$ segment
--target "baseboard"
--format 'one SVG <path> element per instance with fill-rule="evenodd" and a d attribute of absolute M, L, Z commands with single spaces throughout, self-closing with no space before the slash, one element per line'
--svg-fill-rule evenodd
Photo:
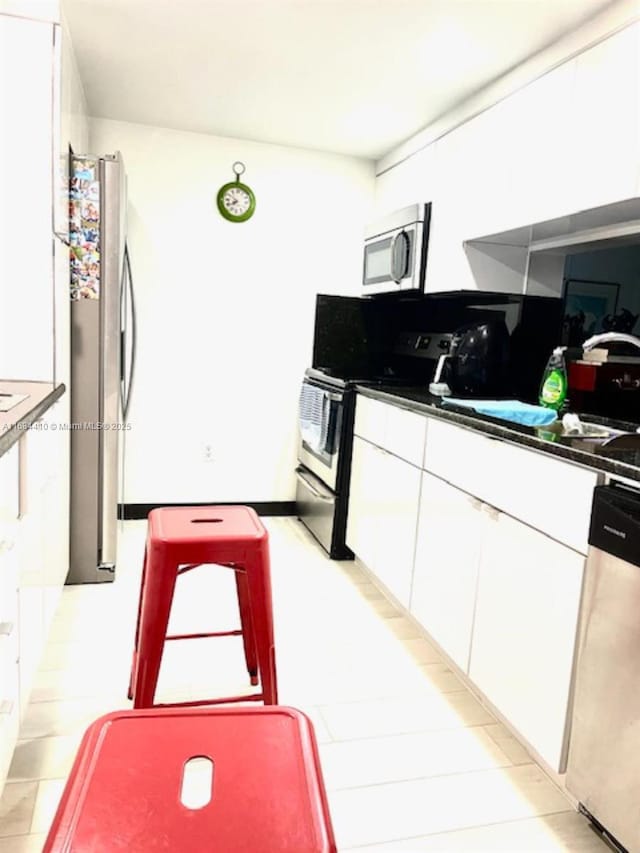
<path fill-rule="evenodd" d="M 130 503 L 118 505 L 118 520 L 144 520 L 153 509 L 164 507 L 207 506 L 248 506 L 254 509 L 259 516 L 296 516 L 296 501 L 252 502 L 227 502 L 216 502 L 194 503 L 158 503 L 148 504 Z"/>

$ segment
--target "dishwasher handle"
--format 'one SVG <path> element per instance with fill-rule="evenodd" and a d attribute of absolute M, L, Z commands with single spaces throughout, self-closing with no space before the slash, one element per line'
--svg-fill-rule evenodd
<path fill-rule="evenodd" d="M 640 492 L 622 484 L 614 483 L 610 485 L 595 487 L 589 537 L 590 545 L 632 564 L 640 567 Z"/>

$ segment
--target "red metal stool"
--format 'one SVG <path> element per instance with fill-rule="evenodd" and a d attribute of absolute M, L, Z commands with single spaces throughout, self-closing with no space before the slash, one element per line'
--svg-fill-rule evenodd
<path fill-rule="evenodd" d="M 44 847 L 44 853 L 146 853 L 163 850 L 173 853 L 202 853 L 215 850 L 221 853 L 335 853 L 336 849 L 312 724 L 300 711 L 283 707 L 201 709 L 157 709 L 113 712 L 95 721 L 86 731 Z M 188 783 L 191 760 L 199 759 L 208 769 L 194 789 Z"/>
<path fill-rule="evenodd" d="M 273 631 L 268 534 L 255 512 L 246 506 L 212 506 L 208 507 L 162 508 L 151 511 L 149 518 L 129 693 L 135 708 L 154 708 L 154 698 L 165 640 L 242 635 L 246 662 L 252 685 L 257 685 L 260 674 L 261 692 L 249 695 L 174 703 L 174 705 L 204 705 L 261 700 L 266 704 L 277 704 L 277 689 Z M 208 562 L 234 569 L 242 629 L 230 631 L 167 636 L 167 629 L 176 580 L 179 575 Z"/>

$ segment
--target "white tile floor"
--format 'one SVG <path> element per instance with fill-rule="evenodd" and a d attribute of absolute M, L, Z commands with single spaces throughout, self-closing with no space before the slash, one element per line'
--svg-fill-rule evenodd
<path fill-rule="evenodd" d="M 516 740 L 468 692 L 418 630 L 381 595 L 355 563 L 331 563 L 295 519 L 265 519 L 270 532 L 280 701 L 306 711 L 314 720 L 339 850 L 380 851 L 602 851 L 606 848 Z M 0 807 L 0 852 L 33 853 L 40 851 L 85 726 L 100 714 L 129 705 L 126 696 L 145 524 L 129 522 L 125 527 L 116 583 L 110 585 L 66 587 L 28 708 Z M 170 643 L 163 661 L 158 698 L 166 700 L 249 690 L 239 638 Z M 228 571 L 213 567 L 182 576 L 171 617 L 176 632 L 236 627 L 235 587 Z"/>

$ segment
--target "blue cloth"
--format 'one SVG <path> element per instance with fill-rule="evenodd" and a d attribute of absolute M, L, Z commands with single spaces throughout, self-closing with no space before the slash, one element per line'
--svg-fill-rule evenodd
<path fill-rule="evenodd" d="M 485 400 L 463 399 L 448 397 L 442 397 L 443 403 L 449 403 L 456 406 L 470 408 L 478 413 L 528 426 L 546 426 L 557 420 L 557 414 L 554 410 L 540 406 L 521 402 L 517 400 Z"/>

